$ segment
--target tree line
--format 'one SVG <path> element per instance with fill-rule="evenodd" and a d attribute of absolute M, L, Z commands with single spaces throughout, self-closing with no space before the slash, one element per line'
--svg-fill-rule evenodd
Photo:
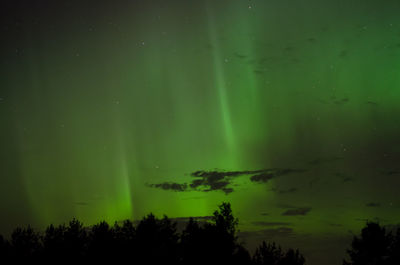
<path fill-rule="evenodd" d="M 233 217 L 230 203 L 222 203 L 214 213 L 210 222 L 200 223 L 191 218 L 182 232 L 178 233 L 177 224 L 166 217 L 159 219 L 152 214 L 147 215 L 136 225 L 128 219 L 121 224 L 116 223 L 112 226 L 104 221 L 90 227 L 84 227 L 80 221 L 73 219 L 66 225 L 49 225 L 42 234 L 37 232 L 31 227 L 15 228 L 9 241 L 0 236 L 0 260 L 13 260 L 19 262 L 43 262 L 56 264 L 62 262 L 85 262 L 96 261 L 101 262 L 108 261 L 114 263 L 127 261 L 132 264 L 172 264 L 181 265 L 192 264 L 196 265 L 204 264 L 271 265 L 303 265 L 305 260 L 298 250 L 289 249 L 285 251 L 277 245 L 264 242 L 259 246 L 252 257 L 248 251 L 238 240 L 237 233 L 238 218 Z"/>
<path fill-rule="evenodd" d="M 136 226 L 132 221 L 127 220 L 120 224 L 116 223 L 112 226 L 104 221 L 90 227 L 84 227 L 82 223 L 76 219 L 71 220 L 67 225 L 49 225 L 43 233 L 39 233 L 29 226 L 24 228 L 15 228 L 8 240 L 0 235 L 0 261 L 28 262 L 57 263 L 71 262 L 75 263 L 96 261 L 100 262 L 142 264 L 172 264 L 181 265 L 192 264 L 196 265 L 205 264 L 263 265 L 305 265 L 305 257 L 296 249 L 284 250 L 274 243 L 262 242 L 255 251 L 253 255 L 238 241 L 237 232 L 238 219 L 234 217 L 229 203 L 222 203 L 214 213 L 210 222 L 200 223 L 191 218 L 181 233 L 177 232 L 177 224 L 166 217 L 159 219 L 152 214 L 146 215 Z M 396 234 L 388 233 L 378 223 L 368 223 L 362 231 L 360 237 L 355 236 L 348 252 L 349 260 L 344 260 L 342 265 L 400 265 L 400 228 Z"/>

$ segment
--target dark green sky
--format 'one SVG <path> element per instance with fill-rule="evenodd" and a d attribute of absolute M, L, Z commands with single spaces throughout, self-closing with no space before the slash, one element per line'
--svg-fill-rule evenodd
<path fill-rule="evenodd" d="M 357 234 L 367 219 L 377 220 L 386 225 L 398 224 L 400 215 L 400 38 L 400 2 L 371 0 L 293 0 L 143 1 L 6 1 L 1 2 L 0 113 L 0 232 L 7 233 L 17 225 L 32 224 L 40 228 L 49 223 L 62 223 L 76 216 L 88 225 L 103 219 L 110 221 L 132 218 L 137 219 L 150 212 L 176 217 L 211 215 L 220 202 L 229 201 L 240 220 L 242 234 L 250 247 L 265 238 L 292 247 L 299 247 L 311 264 L 340 264 L 353 233 Z"/>

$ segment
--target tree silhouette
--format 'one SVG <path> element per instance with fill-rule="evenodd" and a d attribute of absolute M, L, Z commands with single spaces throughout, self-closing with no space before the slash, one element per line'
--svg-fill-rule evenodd
<path fill-rule="evenodd" d="M 132 253 L 135 248 L 135 243 L 136 229 L 134 226 L 133 222 L 129 220 L 125 220 L 122 225 L 115 223 L 113 228 L 114 238 L 114 250 L 115 256 L 120 257 L 121 260 L 127 260 Z"/>
<path fill-rule="evenodd" d="M 43 254 L 47 261 L 48 260 L 54 260 L 57 258 L 65 258 L 70 254 L 66 251 L 65 236 L 66 229 L 65 225 L 60 225 L 57 227 L 51 225 L 46 228 L 44 236 L 42 238 L 43 250 Z"/>
<path fill-rule="evenodd" d="M 285 253 L 274 244 L 267 244 L 263 242 L 252 258 L 247 250 L 238 240 L 237 233 L 238 219 L 234 217 L 230 203 L 222 203 L 214 213 L 211 221 L 200 224 L 191 217 L 182 233 L 177 233 L 177 225 L 165 216 L 159 220 L 152 213 L 146 216 L 135 226 L 132 221 L 127 220 L 120 224 L 116 223 L 112 226 L 103 221 L 90 227 L 84 227 L 82 223 L 76 219 L 72 219 L 67 225 L 49 225 L 42 234 L 37 233 L 29 226 L 25 228 L 16 228 L 12 233 L 9 241 L 0 236 L 0 261 L 9 264 L 16 263 L 41 262 L 46 264 L 94 262 L 103 262 L 107 261 L 111 264 L 122 263 L 155 264 L 197 265 L 204 264 L 263 265 L 304 265 L 304 259 L 298 251 L 290 250 Z M 392 250 L 398 249 L 398 242 Z"/>
<path fill-rule="evenodd" d="M 268 245 L 264 240 L 261 245 L 257 248 L 253 257 L 253 264 L 256 265 L 302 265 L 305 263 L 305 259 L 299 252 L 299 250 L 288 249 L 286 253 L 282 251 L 281 247 L 276 245 L 274 242 L 269 244 Z"/>
<path fill-rule="evenodd" d="M 236 230 L 238 223 L 238 219 L 234 218 L 231 207 L 230 203 L 223 203 L 219 206 L 219 210 L 215 210 L 212 220 L 214 224 L 210 224 L 206 225 L 206 231 L 207 237 L 211 244 L 212 249 L 209 250 L 213 255 L 214 260 L 219 263 L 224 263 L 228 262 L 231 263 L 234 261 L 233 256 L 236 251 L 237 245 L 238 247 L 237 241 Z"/>
<path fill-rule="evenodd" d="M 0 260 L 8 260 L 9 258 L 10 250 L 10 246 L 8 241 L 4 239 L 4 237 L 0 235 Z"/>
<path fill-rule="evenodd" d="M 110 259 L 114 254 L 114 233 L 110 227 L 107 222 L 103 221 L 98 224 L 94 225 L 91 229 L 88 236 L 88 256 L 92 259 L 100 259 L 98 260 Z"/>
<path fill-rule="evenodd" d="M 219 211 L 217 210 L 215 211 L 212 219 L 216 226 L 217 230 L 225 234 L 230 237 L 234 241 L 237 239 L 236 234 L 236 230 L 238 223 L 238 219 L 234 217 L 232 211 L 230 203 L 223 202 L 219 207 Z"/>
<path fill-rule="evenodd" d="M 204 245 L 206 241 L 204 229 L 199 226 L 198 222 L 194 221 L 194 219 L 190 218 L 188 223 L 183 231 L 181 235 L 180 248 L 181 257 L 182 261 L 182 264 L 202 264 L 202 257 L 198 254 L 202 252 L 204 256 L 204 251 L 206 247 Z"/>
<path fill-rule="evenodd" d="M 303 265 L 305 262 L 305 258 L 300 254 L 298 248 L 297 250 L 289 249 L 278 263 L 280 265 Z"/>
<path fill-rule="evenodd" d="M 64 235 L 64 239 L 65 249 L 68 254 L 68 259 L 78 261 L 84 258 L 87 251 L 87 245 L 88 239 L 87 232 L 82 223 L 76 219 L 72 219 L 69 223 L 65 230 Z"/>
<path fill-rule="evenodd" d="M 385 228 L 381 227 L 378 223 L 368 222 L 365 228 L 362 229 L 361 233 L 361 237 L 355 236 L 352 242 L 351 247 L 347 252 L 350 257 L 350 261 L 343 260 L 343 265 L 384 265 L 389 264 L 390 249 L 392 241 L 392 237 L 390 233 L 386 234 Z"/>
<path fill-rule="evenodd" d="M 240 244 L 238 245 L 237 245 L 234 253 L 232 258 L 233 260 L 232 264 L 238 265 L 247 264 L 251 264 L 251 257 L 248 250 L 242 245 Z"/>
<path fill-rule="evenodd" d="M 12 251 L 11 255 L 15 258 L 23 260 L 32 260 L 37 259 L 38 255 L 41 250 L 40 237 L 38 233 L 33 230 L 29 225 L 27 228 L 17 228 L 12 232 L 11 237 L 11 247 Z"/>
<path fill-rule="evenodd" d="M 390 249 L 390 256 L 388 260 L 388 263 L 391 265 L 396 265 L 400 264 L 400 228 L 398 228 L 395 236 L 393 239 L 392 245 Z"/>
<path fill-rule="evenodd" d="M 237 242 L 237 231 L 238 219 L 234 217 L 229 203 L 222 203 L 215 212 L 210 223 L 207 223 L 201 226 L 191 218 L 182 234 L 181 238 L 182 264 L 204 264 L 208 263 L 219 264 L 250 264 L 251 259 L 247 250 Z"/>
<path fill-rule="evenodd" d="M 136 229 L 135 247 L 137 250 L 137 256 L 140 261 L 152 263 L 161 263 L 174 264 L 178 263 L 178 241 L 179 237 L 176 230 L 176 223 L 172 223 L 166 216 L 160 220 L 156 218 L 153 214 L 150 214 L 141 220 Z"/>
<path fill-rule="evenodd" d="M 276 265 L 283 255 L 282 250 L 279 246 L 278 248 L 275 243 L 269 244 L 267 244 L 264 240 L 262 243 L 256 250 L 253 257 L 253 263 L 256 265 L 262 265 L 266 264 L 271 265 Z"/>

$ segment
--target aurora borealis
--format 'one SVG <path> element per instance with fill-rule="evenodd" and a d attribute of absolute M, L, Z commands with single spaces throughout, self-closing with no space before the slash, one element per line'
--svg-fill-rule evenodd
<path fill-rule="evenodd" d="M 222 201 L 230 201 L 248 247 L 270 238 L 286 246 L 300 248 L 307 258 L 307 264 L 340 264 L 352 235 L 358 233 L 367 220 L 378 220 L 385 225 L 398 225 L 400 214 L 400 39 L 400 1 L 356 0 L 217 0 L 45 1 L 5 1 L 1 2 L 0 149 L 0 233 L 6 233 L 16 225 L 31 224 L 40 228 L 50 223 L 63 223 L 75 216 L 88 225 L 103 219 L 112 222 L 129 218 L 138 219 L 150 212 L 171 217 L 209 216 Z"/>

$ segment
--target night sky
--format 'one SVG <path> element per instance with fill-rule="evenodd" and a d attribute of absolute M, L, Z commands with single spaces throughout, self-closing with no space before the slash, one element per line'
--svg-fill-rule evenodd
<path fill-rule="evenodd" d="M 250 249 L 264 239 L 277 242 L 285 247 L 300 248 L 310 265 L 340 265 L 353 234 L 358 234 L 367 220 L 375 220 L 386 226 L 400 223 L 400 2 L 396 0 L 204 0 L 58 1 L 19 1 L 3 0 L 0 5 L 0 74 L 0 233 L 8 234 L 14 226 L 31 224 L 40 229 L 50 223 L 61 224 L 75 216 L 88 225 L 104 219 L 111 222 L 127 219 L 139 219 L 150 212 L 171 217 L 210 216 L 222 201 L 230 202 L 240 222 L 241 237 Z"/>

